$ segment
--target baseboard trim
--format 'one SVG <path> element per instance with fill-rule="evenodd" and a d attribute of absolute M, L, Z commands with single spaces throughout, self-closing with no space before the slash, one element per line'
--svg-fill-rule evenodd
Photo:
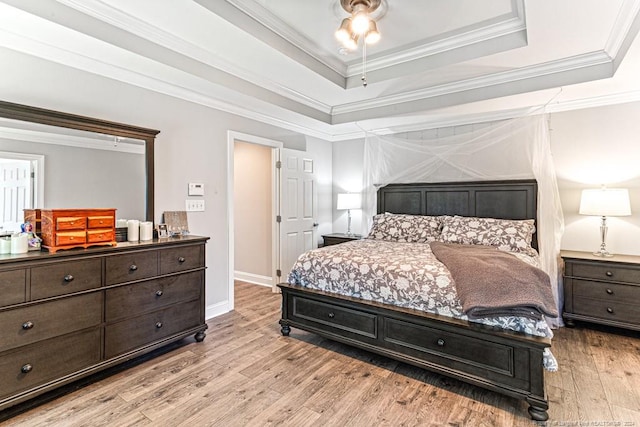
<path fill-rule="evenodd" d="M 273 280 L 271 277 L 238 271 L 234 271 L 234 279 L 245 282 L 268 287 L 273 287 Z"/>
<path fill-rule="evenodd" d="M 231 311 L 229 303 L 230 301 L 227 300 L 207 306 L 205 310 L 205 321 L 210 319 L 221 315 L 227 313 Z"/>

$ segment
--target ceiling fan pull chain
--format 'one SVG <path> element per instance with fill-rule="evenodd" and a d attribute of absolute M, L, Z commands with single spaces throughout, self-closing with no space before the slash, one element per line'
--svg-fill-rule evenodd
<path fill-rule="evenodd" d="M 363 83 L 364 88 L 365 87 L 367 86 L 366 69 L 366 42 L 363 42 L 363 62 L 362 69 L 363 71 L 361 79 Z"/>

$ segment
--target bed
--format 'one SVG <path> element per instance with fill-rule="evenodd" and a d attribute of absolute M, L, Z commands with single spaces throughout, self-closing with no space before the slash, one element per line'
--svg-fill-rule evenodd
<path fill-rule="evenodd" d="M 414 308 L 385 303 L 371 298 L 360 298 L 326 290 L 321 286 L 310 287 L 297 284 L 283 283 L 278 285 L 282 292 L 282 317 L 280 321 L 282 335 L 287 336 L 294 327 L 408 363 L 510 396 L 525 400 L 529 405 L 528 411 L 532 419 L 539 421 L 548 420 L 548 404 L 544 390 L 544 364 L 551 344 L 550 337 L 518 331 L 470 320 L 463 316 L 452 317 L 447 313 L 429 312 Z M 378 189 L 378 214 L 388 213 L 427 216 L 445 216 L 491 218 L 510 220 L 535 220 L 537 208 L 537 183 L 533 180 L 425 184 L 393 184 Z M 343 252 L 349 250 L 351 242 L 340 245 Z M 531 245 L 537 249 L 537 239 L 533 233 Z M 353 282 L 357 284 L 361 277 L 352 274 Z M 373 243 L 363 242 L 362 247 Z"/>

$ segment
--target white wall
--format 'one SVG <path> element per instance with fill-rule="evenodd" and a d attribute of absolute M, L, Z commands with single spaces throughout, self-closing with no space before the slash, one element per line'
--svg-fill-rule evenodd
<path fill-rule="evenodd" d="M 362 181 L 363 166 L 364 140 L 360 139 L 347 142 L 339 142 L 333 143 L 333 189 L 332 206 L 334 210 L 332 232 L 337 233 L 347 233 L 347 211 L 342 210 L 340 211 L 336 210 L 337 198 L 337 193 L 361 193 L 363 189 L 363 179 Z M 352 232 L 358 234 L 362 233 L 362 210 L 351 210 L 352 221 L 351 226 Z"/>
<path fill-rule="evenodd" d="M 306 142 L 307 148 L 319 153 L 318 169 L 326 182 L 330 182 L 331 143 L 315 139 L 307 139 L 282 129 L 102 77 L 5 49 L 0 47 L 0 62 L 2 66 L 2 77 L 0 81 L 0 95 L 3 100 L 161 130 L 155 144 L 155 222 L 159 220 L 163 211 L 184 210 L 188 182 L 204 182 L 206 211 L 187 214 L 191 234 L 210 236 L 207 246 L 206 300 L 208 317 L 226 311 L 229 304 L 228 286 L 230 278 L 228 250 L 227 185 L 227 131 L 231 130 L 276 140 L 300 140 Z M 321 227 L 330 227 L 331 207 L 322 208 L 318 220 L 330 223 Z"/>
<path fill-rule="evenodd" d="M 613 253 L 640 255 L 640 156 L 640 102 L 616 105 L 551 114 L 551 147 L 558 178 L 558 183 L 566 226 L 561 249 L 591 251 L 598 249 L 600 243 L 599 218 L 577 215 L 581 190 L 585 188 L 598 188 L 602 183 L 612 187 L 624 187 L 630 189 L 632 216 L 608 218 L 609 230 L 606 247 Z M 360 139 L 333 143 L 334 192 L 348 191 L 353 183 L 361 183 L 364 142 Z M 333 232 L 346 231 L 346 212 L 335 210 L 334 200 Z M 427 130 L 428 135 L 447 135 L 469 130 L 468 126 L 454 128 Z M 354 218 L 354 224 L 360 225 L 360 217 Z"/>
<path fill-rule="evenodd" d="M 320 245 L 323 240 L 321 236 L 332 232 L 333 211 L 332 202 L 333 193 L 332 182 L 333 171 L 332 144 L 317 138 L 311 137 L 306 137 L 306 151 L 312 155 L 315 160 L 316 168 L 317 202 L 317 216 L 316 221 L 319 225 L 316 231 L 316 239 Z"/>
<path fill-rule="evenodd" d="M 628 188 L 630 193 L 632 216 L 626 217 L 612 217 L 607 220 L 609 228 L 606 247 L 613 253 L 640 255 L 640 102 L 636 102 L 553 114 L 551 118 L 551 142 L 565 220 L 565 231 L 562 242 L 562 249 L 593 251 L 598 249 L 600 244 L 600 235 L 599 231 L 600 217 L 586 217 L 578 214 L 581 190 L 585 188 L 598 188 L 603 185 Z"/>

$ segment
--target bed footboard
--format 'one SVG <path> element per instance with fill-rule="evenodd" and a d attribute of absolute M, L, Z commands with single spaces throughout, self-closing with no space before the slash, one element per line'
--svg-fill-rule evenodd
<path fill-rule="evenodd" d="M 548 403 L 544 394 L 543 349 L 550 346 L 549 339 L 502 331 L 496 328 L 432 314 L 337 295 L 309 289 L 297 285 L 279 284 L 283 296 L 281 327 L 282 334 L 288 336 L 292 326 L 442 374 L 510 396 L 526 400 L 529 404 L 529 413 L 532 419 L 540 421 L 548 420 Z"/>

